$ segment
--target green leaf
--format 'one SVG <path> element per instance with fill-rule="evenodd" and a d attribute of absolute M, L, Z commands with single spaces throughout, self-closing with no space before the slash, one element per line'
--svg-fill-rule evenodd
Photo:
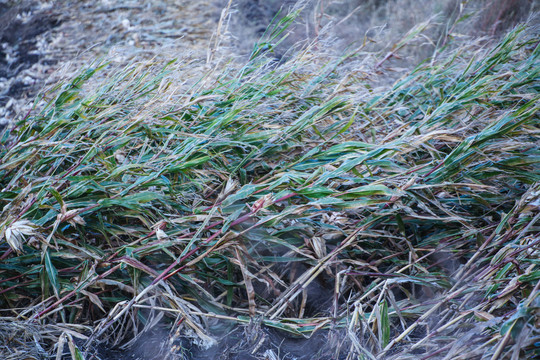
<path fill-rule="evenodd" d="M 249 184 L 244 186 L 235 193 L 230 195 L 222 202 L 221 207 L 224 208 L 233 204 L 237 201 L 242 200 L 246 201 L 247 203 L 247 199 L 256 191 L 261 187 L 258 185 L 255 185 Z"/>
<path fill-rule="evenodd" d="M 518 281 L 522 283 L 533 282 L 535 283 L 539 281 L 540 279 L 540 271 L 534 271 L 529 274 L 523 275 L 518 278 Z"/>
<path fill-rule="evenodd" d="M 62 197 L 58 191 L 52 187 L 48 187 L 47 190 L 57 201 L 60 205 L 61 208 L 65 207 L 64 206 L 64 201 Z"/>
<path fill-rule="evenodd" d="M 59 298 L 60 288 L 60 282 L 58 278 L 58 272 L 54 265 L 53 265 L 51 261 L 49 249 L 44 250 L 44 263 L 48 278 L 49 281 L 53 288 L 56 297 Z"/>
<path fill-rule="evenodd" d="M 391 196 L 397 194 L 395 192 L 384 185 L 380 184 L 375 184 L 371 185 L 367 185 L 354 188 L 343 193 L 337 196 L 343 199 L 356 199 L 369 196 L 384 195 Z"/>
<path fill-rule="evenodd" d="M 389 317 L 388 310 L 388 306 L 386 300 L 383 300 L 381 304 L 380 305 L 380 310 L 381 324 L 380 324 L 382 331 L 382 347 L 384 348 L 389 343 L 390 339 L 390 325 L 391 323 Z"/>

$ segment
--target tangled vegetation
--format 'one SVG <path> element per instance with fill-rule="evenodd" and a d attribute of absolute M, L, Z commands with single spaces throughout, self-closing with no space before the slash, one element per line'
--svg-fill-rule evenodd
<path fill-rule="evenodd" d="M 465 46 L 443 49 L 384 91 L 373 86 L 382 61 L 366 72 L 361 46 L 339 57 L 322 56 L 315 41 L 280 65 L 267 55 L 295 15 L 286 16 L 257 46 L 246 66 L 215 71 L 188 85 L 176 87 L 185 64 L 171 63 L 163 70 L 140 63 L 118 71 L 105 63 L 91 65 L 73 80 L 52 92 L 46 106 L 20 121 L 11 135 L 4 132 L 0 149 L 0 284 L 2 321 L 15 327 L 21 324 L 49 329 L 43 340 L 58 344 L 46 350 L 55 356 L 69 351 L 74 358 L 84 358 L 89 345 L 102 341 L 127 346 L 159 324 L 171 332 L 161 356 L 183 359 L 185 338 L 203 348 L 217 344 L 213 327 L 247 324 L 244 346 L 261 358 L 279 357 L 262 346 L 269 327 L 300 338 L 323 332 L 329 344 L 316 354 L 319 359 L 465 359 L 532 358 L 540 356 L 539 340 L 540 274 L 540 149 L 540 61 L 538 39 L 526 25 L 516 28 L 492 47 Z M 394 48 L 396 52 L 422 30 L 417 27 Z M 96 84 L 93 77 L 102 72 L 111 73 Z"/>

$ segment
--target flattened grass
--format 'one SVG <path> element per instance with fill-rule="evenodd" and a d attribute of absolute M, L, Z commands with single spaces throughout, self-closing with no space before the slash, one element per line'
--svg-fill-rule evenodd
<path fill-rule="evenodd" d="M 1 299 L 4 315 L 32 323 L 86 324 L 94 328 L 86 343 L 106 339 L 117 345 L 162 322 L 180 337 L 190 337 L 203 347 L 216 343 L 206 324 L 209 318 L 274 327 L 296 336 L 308 336 L 325 328 L 340 333 L 330 344 L 336 358 L 475 358 L 538 355 L 539 262 L 540 175 L 539 166 L 539 46 L 522 25 L 490 49 L 460 48 L 412 71 L 386 91 L 372 90 L 355 52 L 333 59 L 317 57 L 310 47 L 279 67 L 264 55 L 271 47 L 259 46 L 245 67 L 230 68 L 214 80 L 175 90 L 175 63 L 161 70 L 138 64 L 112 74 L 105 82 L 89 86 L 96 72 L 108 70 L 108 64 L 93 65 L 53 94 L 45 108 L 17 124 L 12 140 L 4 133 L 0 156 L 1 187 L 0 242 Z M 269 43 L 276 40 L 283 30 L 279 27 L 268 35 Z"/>

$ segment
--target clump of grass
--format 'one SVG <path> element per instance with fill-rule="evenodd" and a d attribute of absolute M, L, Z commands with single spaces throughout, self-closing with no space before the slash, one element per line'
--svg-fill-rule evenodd
<path fill-rule="evenodd" d="M 203 348 L 216 344 L 209 319 L 276 328 L 299 338 L 328 329 L 332 356 L 339 358 L 470 358 L 537 355 L 539 336 L 535 322 L 539 304 L 539 201 L 539 47 L 521 25 L 490 49 L 462 47 L 419 66 L 385 91 L 372 90 L 357 51 L 335 58 L 321 58 L 309 47 L 279 67 L 265 56 L 293 18 L 293 14 L 283 18 L 254 51 L 247 65 L 237 68 L 232 65 L 214 80 L 202 81 L 187 89 L 173 89 L 176 75 L 174 62 L 163 69 L 139 64 L 114 73 L 98 86 L 87 86 L 95 74 L 108 68 L 106 63 L 92 66 L 58 90 L 41 111 L 18 123 L 12 140 L 0 148 L 1 187 L 0 242 L 1 302 L 5 314 L 30 324 L 83 324 L 79 331 L 88 343 L 105 340 L 126 347 L 159 322 L 171 330 L 169 351 L 177 338 L 189 338 Z M 74 357 L 82 356 L 84 346 L 73 341 L 74 328 L 66 326 L 63 338 Z"/>

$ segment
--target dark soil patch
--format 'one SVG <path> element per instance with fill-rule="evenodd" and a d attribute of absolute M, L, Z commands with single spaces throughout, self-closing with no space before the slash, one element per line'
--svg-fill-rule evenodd
<path fill-rule="evenodd" d="M 172 342 L 168 331 L 162 327 L 156 327 L 148 334 L 143 336 L 133 346 L 123 350 L 111 348 L 104 345 L 97 346 L 86 357 L 90 360 L 156 360 L 161 359 L 188 360 L 249 360 L 272 359 L 271 354 L 275 355 L 281 360 L 339 360 L 345 358 L 345 351 L 340 351 L 339 340 L 343 338 L 343 334 L 334 333 L 332 337 L 331 331 L 325 330 L 318 331 L 309 338 L 295 337 L 276 329 L 266 327 L 260 328 L 248 325 L 239 327 L 229 323 L 224 326 L 231 331 L 220 331 L 221 335 L 213 334 L 218 341 L 217 345 L 207 349 L 203 349 L 183 338 Z M 330 339 L 334 339 L 335 344 L 329 344 Z"/>
<path fill-rule="evenodd" d="M 61 24 L 60 16 L 52 10 L 36 11 L 37 3 L 35 2 L 26 1 L 21 3 L 14 3 L 0 4 L 0 51 L 0 78 L 12 79 L 16 77 L 24 70 L 28 69 L 42 58 L 37 46 L 38 36 Z M 7 90 L 0 94 L 0 106 L 5 106 L 11 96 L 16 98 L 33 95 L 32 85 L 21 80 L 16 80 L 11 83 Z"/>

